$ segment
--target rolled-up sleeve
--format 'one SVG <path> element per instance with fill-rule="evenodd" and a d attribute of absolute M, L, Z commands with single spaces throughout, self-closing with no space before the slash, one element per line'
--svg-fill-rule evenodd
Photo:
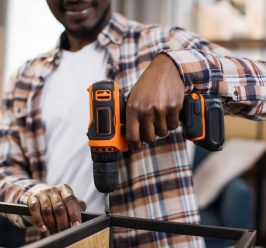
<path fill-rule="evenodd" d="M 224 106 L 226 113 L 231 114 L 235 114 L 249 118 L 259 120 L 265 118 L 266 110 L 265 104 L 266 96 L 266 62 L 262 61 L 254 61 L 244 58 L 238 58 L 231 56 L 225 56 L 217 55 L 211 52 L 207 52 L 194 49 L 184 49 L 186 50 L 172 51 L 166 51 L 162 52 L 171 58 L 176 65 L 178 69 L 187 91 L 195 90 L 202 93 L 218 95 L 223 98 Z"/>

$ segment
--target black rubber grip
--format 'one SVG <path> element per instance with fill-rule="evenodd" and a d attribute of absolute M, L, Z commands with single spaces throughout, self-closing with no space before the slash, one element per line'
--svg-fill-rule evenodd
<path fill-rule="evenodd" d="M 109 163 L 108 162 L 102 163 L 93 162 L 93 170 L 94 182 L 97 190 L 102 193 L 108 193 L 113 192 L 118 184 L 118 169 L 117 162 L 113 162 Z"/>

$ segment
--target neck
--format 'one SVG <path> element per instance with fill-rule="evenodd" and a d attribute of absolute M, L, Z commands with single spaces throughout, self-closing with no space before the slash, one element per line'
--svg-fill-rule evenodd
<path fill-rule="evenodd" d="M 67 49 L 74 52 L 79 50 L 83 48 L 85 46 L 96 41 L 99 34 L 107 24 L 111 17 L 111 13 L 109 8 L 106 12 L 96 25 L 95 27 L 90 30 L 85 31 L 81 32 L 73 32 L 70 30 L 66 30 L 66 32 L 68 40 L 68 44 Z"/>
<path fill-rule="evenodd" d="M 79 50 L 83 48 L 85 46 L 96 41 L 97 37 L 98 36 L 94 37 L 91 37 L 87 39 L 78 39 L 74 36 L 70 34 L 68 34 L 68 40 L 69 46 L 67 50 L 74 52 Z"/>

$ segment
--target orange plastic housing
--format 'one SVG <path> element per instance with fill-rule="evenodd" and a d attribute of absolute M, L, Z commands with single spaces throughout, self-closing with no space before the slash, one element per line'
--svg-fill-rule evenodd
<path fill-rule="evenodd" d="M 206 135 L 206 131 L 205 114 L 205 105 L 204 98 L 201 94 L 193 93 L 192 92 L 191 96 L 194 100 L 198 100 L 200 97 L 201 105 L 201 110 L 202 118 L 201 116 L 202 124 L 202 135 L 191 140 L 194 141 L 199 141 L 205 139 Z"/>
<path fill-rule="evenodd" d="M 120 131 L 125 128 L 125 124 L 121 123 L 120 114 L 120 108 L 121 110 L 120 101 L 120 97 L 124 97 L 125 96 L 120 96 L 119 86 L 116 82 L 112 82 L 114 85 L 114 89 L 113 94 L 108 90 L 104 89 L 98 90 L 94 93 L 93 90 L 92 85 L 89 85 L 88 92 L 89 92 L 90 108 L 90 118 L 89 127 L 91 126 L 94 116 L 93 117 L 94 109 L 93 103 L 94 98 L 99 101 L 106 101 L 106 105 L 108 101 L 112 100 L 111 98 L 113 95 L 114 105 L 114 119 L 113 117 L 114 123 L 114 134 L 112 138 L 110 139 L 103 140 L 89 139 L 88 144 L 90 147 L 101 148 L 107 148 L 113 147 L 122 152 L 128 151 L 128 146 L 127 144 L 125 135 Z"/>

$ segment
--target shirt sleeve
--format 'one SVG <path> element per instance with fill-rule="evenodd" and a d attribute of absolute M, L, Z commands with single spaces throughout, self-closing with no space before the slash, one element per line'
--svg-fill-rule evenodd
<path fill-rule="evenodd" d="M 26 137 L 26 128 L 22 124 L 20 119 L 16 115 L 14 111 L 13 104 L 14 95 L 12 91 L 8 91 L 10 92 L 3 95 L 3 101 L 0 112 L 0 201 L 11 203 L 26 204 L 29 196 L 31 193 L 27 190 L 40 183 L 38 180 L 34 180 L 30 178 L 29 166 L 26 152 L 22 145 L 21 137 Z M 25 227 L 27 223 L 20 215 L 6 214 L 4 215 L 13 223 L 20 227 Z M 14 85 L 17 80 L 14 76 L 11 83 Z"/>
<path fill-rule="evenodd" d="M 258 120 L 265 119 L 266 111 L 265 103 L 266 97 L 266 62 L 262 61 L 255 61 L 245 58 L 240 58 L 232 56 L 227 50 L 213 43 L 206 41 L 194 36 L 183 50 L 173 50 L 160 52 L 170 57 L 176 65 L 178 69 L 187 91 L 195 90 L 201 93 L 212 94 L 218 95 L 222 97 L 225 113 L 243 116 L 247 118 Z M 172 34 L 173 39 L 177 39 Z"/>

